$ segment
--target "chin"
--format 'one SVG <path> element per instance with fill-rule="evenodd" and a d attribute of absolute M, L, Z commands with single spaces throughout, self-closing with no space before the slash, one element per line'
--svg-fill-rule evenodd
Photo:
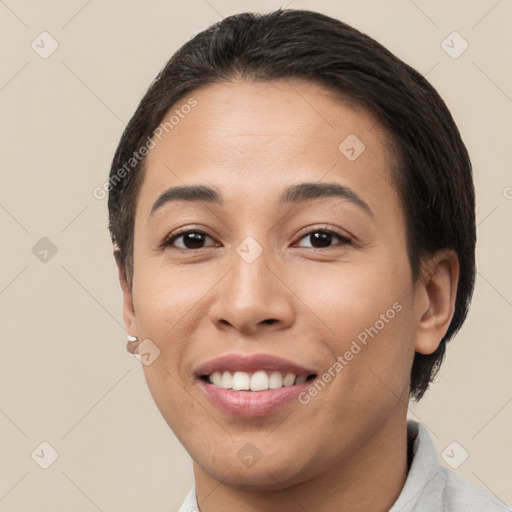
<path fill-rule="evenodd" d="M 300 463 L 294 458 L 294 454 L 290 454 L 291 463 L 286 462 L 286 457 L 275 455 L 266 459 L 263 455 L 257 462 L 243 462 L 238 457 L 216 462 L 207 466 L 200 464 L 201 468 L 214 479 L 234 488 L 247 491 L 273 491 L 298 484 L 312 477 L 310 466 L 307 462 Z M 240 457 L 243 461 L 243 452 Z"/>

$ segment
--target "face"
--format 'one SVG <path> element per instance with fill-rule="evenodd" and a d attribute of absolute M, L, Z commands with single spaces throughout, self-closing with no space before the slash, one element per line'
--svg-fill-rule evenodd
<path fill-rule="evenodd" d="M 352 461 L 405 419 L 411 364 L 419 337 L 418 326 L 426 301 L 412 281 L 406 249 L 406 222 L 392 177 L 385 131 L 368 111 L 337 99 L 317 84 L 297 80 L 260 83 L 240 81 L 206 87 L 191 94 L 197 103 L 150 151 L 135 213 L 133 287 L 125 292 L 124 316 L 129 332 L 161 352 L 144 370 L 148 385 L 160 412 L 194 460 L 196 472 L 244 488 L 272 489 L 279 483 L 297 483 Z M 167 190 L 187 185 L 213 188 L 207 199 L 198 194 L 185 198 Z"/>

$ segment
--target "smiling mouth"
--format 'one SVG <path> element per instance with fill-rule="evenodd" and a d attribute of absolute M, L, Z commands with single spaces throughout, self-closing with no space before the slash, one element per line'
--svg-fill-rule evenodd
<path fill-rule="evenodd" d="M 274 371 L 259 370 L 255 372 L 233 371 L 215 371 L 212 374 L 200 376 L 200 379 L 216 387 L 236 391 L 263 391 L 298 385 L 311 380 L 317 376 L 316 374 L 302 375 L 297 375 L 293 373 L 289 373 Z"/>

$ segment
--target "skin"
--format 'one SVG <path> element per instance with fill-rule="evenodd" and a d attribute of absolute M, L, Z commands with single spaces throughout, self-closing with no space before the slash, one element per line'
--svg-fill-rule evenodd
<path fill-rule="evenodd" d="M 298 80 L 258 83 L 238 80 L 193 91 L 198 105 L 150 151 L 135 214 L 133 286 L 129 287 L 123 267 L 118 264 L 127 332 L 143 340 L 149 338 L 162 352 L 152 364 L 143 367 L 149 388 L 162 415 L 192 457 L 199 508 L 205 512 L 236 510 L 388 511 L 400 493 L 407 475 L 406 420 L 411 367 L 415 352 L 433 353 L 448 328 L 453 313 L 458 275 L 458 261 L 452 251 L 442 251 L 423 260 L 422 277 L 413 283 L 405 243 L 406 229 L 405 218 L 391 173 L 392 157 L 387 153 L 388 135 L 369 111 L 334 98 L 331 92 L 312 82 Z M 201 391 L 193 371 L 203 362 L 228 353 L 269 354 L 285 357 L 322 375 L 364 330 L 372 325 L 396 302 L 403 308 L 306 406 L 295 401 L 267 417 L 247 419 L 220 412 Z M 354 204 L 337 196 L 279 206 L 275 205 L 284 186 L 303 182 L 337 183 L 350 188 L 370 206 L 373 216 Z M 225 198 L 222 206 L 201 202 L 181 201 L 165 205 L 149 218 L 152 205 L 165 189 L 182 184 L 203 184 L 215 187 Z M 203 249 L 185 249 L 183 237 L 175 241 L 175 247 L 160 248 L 161 243 L 183 226 L 206 232 Z M 349 161 L 337 148 L 348 134 L 355 134 L 367 147 L 355 161 Z M 263 253 L 250 265 L 236 253 L 236 247 L 249 235 L 262 247 Z M 353 240 L 348 244 L 333 236 L 330 247 L 316 246 L 308 234 L 327 228 Z M 241 463 L 236 454 L 248 443 L 262 456 L 251 468 Z M 129 343 L 126 348 L 132 353 L 137 344 Z"/>

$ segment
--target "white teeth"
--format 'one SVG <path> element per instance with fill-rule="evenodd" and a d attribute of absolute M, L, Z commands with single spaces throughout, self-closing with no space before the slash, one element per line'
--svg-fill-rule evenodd
<path fill-rule="evenodd" d="M 281 387 L 287 387 L 303 383 L 308 379 L 305 375 L 298 377 L 292 373 L 288 373 L 284 375 L 276 371 L 269 374 L 263 369 L 252 374 L 242 371 L 237 371 L 233 373 L 227 371 L 221 372 L 217 371 L 209 376 L 209 382 L 216 386 L 237 391 L 243 390 L 248 391 L 262 391 L 270 389 L 277 389 Z"/>
<path fill-rule="evenodd" d="M 222 375 L 222 380 L 220 386 L 223 388 L 227 389 L 231 389 L 232 387 L 232 376 L 230 372 L 229 371 L 225 371 Z"/>
<path fill-rule="evenodd" d="M 222 387 L 222 374 L 219 372 L 214 372 L 211 376 L 211 380 L 213 384 L 219 387 Z"/>
<path fill-rule="evenodd" d="M 258 371 L 251 376 L 250 383 L 250 390 L 255 391 L 268 390 L 269 379 L 265 371 Z"/>
<path fill-rule="evenodd" d="M 250 379 L 249 375 L 245 372 L 240 371 L 236 371 L 233 376 L 232 385 L 232 389 L 235 390 L 249 390 L 250 380 Z"/>
<path fill-rule="evenodd" d="M 269 378 L 269 389 L 276 389 L 282 387 L 283 383 L 283 379 L 281 374 L 278 372 L 272 372 Z"/>
<path fill-rule="evenodd" d="M 292 386 L 295 382 L 295 378 L 296 378 L 295 374 L 289 373 L 288 373 L 283 380 L 283 386 Z"/>

